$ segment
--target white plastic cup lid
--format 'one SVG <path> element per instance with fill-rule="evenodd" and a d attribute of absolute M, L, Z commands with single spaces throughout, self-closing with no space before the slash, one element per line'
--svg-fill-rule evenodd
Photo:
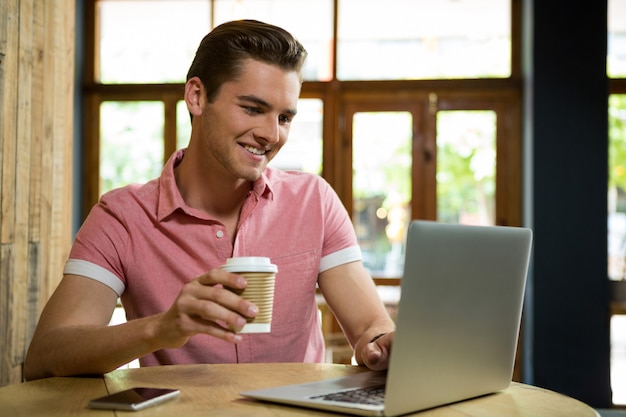
<path fill-rule="evenodd" d="M 229 272 L 268 272 L 275 273 L 279 270 L 276 265 L 271 263 L 270 257 L 236 257 L 234 258 L 228 258 L 225 264 L 220 267 Z"/>

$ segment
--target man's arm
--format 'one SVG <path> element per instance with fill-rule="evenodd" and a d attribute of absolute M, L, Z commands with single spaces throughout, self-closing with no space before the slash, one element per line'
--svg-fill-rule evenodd
<path fill-rule="evenodd" d="M 389 357 L 395 326 L 377 292 L 373 281 L 363 266 L 361 262 L 351 262 L 328 270 L 319 275 L 319 286 L 321 291 L 343 330 L 349 342 L 354 349 L 357 363 L 366 365 L 372 369 L 386 369 Z M 384 336 L 375 338 L 383 334 Z M 376 338 L 372 344 L 371 341 Z"/>
<path fill-rule="evenodd" d="M 111 357 L 106 357 L 103 353 L 111 348 L 114 338 L 124 342 L 123 335 L 115 335 L 107 327 L 117 301 L 117 296 L 114 291 L 97 281 L 77 276 L 68 275 L 64 277 L 43 311 L 26 357 L 24 371 L 27 380 L 56 375 L 102 373 L 125 363 L 125 358 L 114 358 L 114 353 L 110 349 Z"/>
<path fill-rule="evenodd" d="M 27 380 L 53 376 L 63 376 L 83 374 L 103 374 L 146 354 L 164 348 L 175 348 L 184 345 L 190 336 L 199 333 L 205 333 L 235 343 L 241 338 L 236 333 L 246 322 L 245 317 L 253 317 L 256 313 L 255 306 L 223 287 L 244 288 L 246 283 L 242 277 L 217 269 L 198 277 L 184 286 L 171 308 L 163 313 L 114 326 L 108 326 L 118 295 L 111 289 L 98 281 L 75 275 L 68 275 L 64 277 L 43 311 L 25 360 L 24 375 Z M 224 322 L 228 329 L 219 324 Z"/>

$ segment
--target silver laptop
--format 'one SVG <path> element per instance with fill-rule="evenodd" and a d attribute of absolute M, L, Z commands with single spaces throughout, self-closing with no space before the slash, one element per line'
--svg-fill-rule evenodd
<path fill-rule="evenodd" d="M 396 330 L 387 373 L 370 371 L 330 380 L 242 392 L 243 397 L 364 416 L 397 416 L 496 392 L 508 387 L 512 378 L 533 232 L 527 228 L 455 225 L 413 220 L 409 228 Z M 384 393 L 382 401 L 366 400 L 364 405 L 355 399 L 364 397 L 363 390 Z"/>

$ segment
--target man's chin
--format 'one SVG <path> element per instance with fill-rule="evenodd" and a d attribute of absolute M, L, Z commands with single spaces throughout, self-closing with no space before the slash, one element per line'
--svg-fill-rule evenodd
<path fill-rule="evenodd" d="M 259 179 L 264 171 L 265 167 L 261 168 L 263 169 L 246 170 L 246 172 L 243 172 L 241 176 L 240 177 L 245 180 L 253 182 Z"/>

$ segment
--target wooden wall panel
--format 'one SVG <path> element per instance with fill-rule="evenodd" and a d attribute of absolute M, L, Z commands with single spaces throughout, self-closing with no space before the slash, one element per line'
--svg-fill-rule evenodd
<path fill-rule="evenodd" d="M 23 360 L 41 310 L 60 279 L 71 241 L 71 219 L 74 65 L 75 0 L 2 0 L 0 5 L 0 201 L 2 210 L 0 216 L 0 386 L 21 381 Z"/>

